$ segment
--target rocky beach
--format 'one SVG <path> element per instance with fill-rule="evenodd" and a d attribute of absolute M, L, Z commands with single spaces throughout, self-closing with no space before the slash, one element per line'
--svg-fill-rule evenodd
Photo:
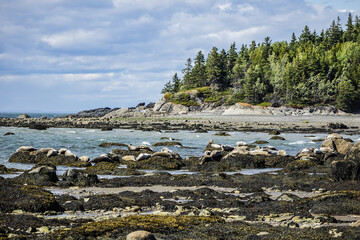
<path fill-rule="evenodd" d="M 332 113 L 310 114 L 296 109 L 286 116 L 278 114 L 238 115 L 222 115 L 206 112 L 174 112 L 154 111 L 155 104 L 148 107 L 141 105 L 131 109 L 92 110 L 90 115 L 75 115 L 58 118 L 29 118 L 23 115 L 18 118 L 0 118 L 2 138 L 2 148 L 8 149 L 6 159 L 1 166 L 0 237 L 6 239 L 221 239 L 356 239 L 360 232 L 360 191 L 359 187 L 360 171 L 359 119 L 357 115 Z M 30 143 L 36 146 L 23 146 L 14 144 Z M 31 141 L 25 140 L 31 136 L 35 139 Z M 74 136 L 74 140 L 68 137 L 69 133 Z M 5 141 L 14 143 L 6 145 Z M 85 138 L 94 135 L 92 139 Z"/>

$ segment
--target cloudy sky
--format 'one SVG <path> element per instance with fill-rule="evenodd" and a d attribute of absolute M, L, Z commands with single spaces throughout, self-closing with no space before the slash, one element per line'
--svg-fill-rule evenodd
<path fill-rule="evenodd" d="M 271 37 L 272 41 L 289 40 L 293 31 L 298 37 L 305 25 L 318 31 L 329 26 L 332 20 L 339 16 L 345 24 L 349 10 L 359 16 L 360 0 L 191 0 L 10 0 L 0 0 L 0 112 L 76 112 L 82 110 L 101 107 L 121 107 L 134 106 L 140 102 L 156 101 L 161 97 L 160 92 L 164 84 L 169 81 L 175 72 L 180 73 L 187 58 L 192 57 L 201 49 L 206 55 L 213 46 L 228 49 L 231 43 L 235 42 L 239 48 L 243 44 L 249 44 L 253 39 L 260 43 L 267 36 Z"/>

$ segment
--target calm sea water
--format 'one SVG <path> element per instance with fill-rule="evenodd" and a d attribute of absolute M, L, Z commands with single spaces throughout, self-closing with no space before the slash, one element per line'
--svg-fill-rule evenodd
<path fill-rule="evenodd" d="M 25 113 L 28 115 L 32 118 L 41 118 L 42 116 L 46 116 L 48 118 L 54 118 L 70 114 L 71 113 Z M 23 113 L 19 112 L 0 112 L 0 118 L 16 118 L 21 114 Z"/>
<path fill-rule="evenodd" d="M 326 137 L 326 134 L 312 134 L 315 137 L 308 137 L 310 134 L 288 133 L 280 134 L 287 140 L 270 140 L 271 136 L 266 133 L 242 132 L 229 132 L 231 136 L 224 137 L 213 135 L 217 132 L 200 133 L 196 133 L 189 131 L 182 131 L 171 133 L 149 132 L 145 132 L 137 130 L 119 129 L 115 129 L 112 131 L 102 131 L 98 129 L 55 128 L 51 128 L 41 131 L 27 128 L 5 127 L 0 127 L 0 163 L 10 167 L 25 169 L 30 169 L 32 165 L 13 163 L 8 162 L 9 157 L 21 146 L 32 146 L 36 148 L 51 147 L 56 149 L 67 148 L 80 157 L 84 155 L 94 158 L 109 152 L 113 149 L 118 147 L 102 148 L 98 145 L 103 142 L 115 142 L 136 145 L 142 144 L 151 145 L 160 141 L 167 141 L 160 138 L 164 137 L 168 137 L 179 140 L 185 147 L 192 147 L 192 149 L 173 147 L 168 147 L 172 150 L 179 153 L 182 157 L 193 156 L 200 156 L 207 143 L 211 139 L 216 143 L 227 144 L 235 146 L 237 141 L 243 141 L 249 143 L 259 140 L 265 140 L 270 143 L 261 146 L 271 145 L 279 149 L 286 150 L 288 154 L 294 155 L 302 149 L 306 147 L 320 148 L 321 142 L 313 142 L 312 140 Z M 347 136 L 343 135 L 344 137 L 353 139 L 355 141 L 360 141 L 360 135 Z M 16 135 L 3 136 L 8 132 L 12 132 Z M 153 147 L 154 150 L 159 150 L 163 147 Z"/>

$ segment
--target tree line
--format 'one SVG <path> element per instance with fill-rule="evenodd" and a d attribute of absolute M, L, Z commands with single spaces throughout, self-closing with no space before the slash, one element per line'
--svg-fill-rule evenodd
<path fill-rule="evenodd" d="M 284 41 L 272 42 L 269 36 L 261 43 L 252 42 L 249 46 L 243 44 L 238 51 L 234 42 L 228 50 L 220 50 L 214 46 L 205 60 L 203 51 L 199 51 L 194 59 L 188 58 L 183 69 L 181 79 L 176 72 L 172 79 L 162 88 L 162 93 L 168 92 L 172 93 L 183 92 L 194 88 L 209 87 L 214 93 L 225 92 L 230 92 L 229 103 L 242 102 L 253 104 L 268 102 L 284 105 L 295 105 L 300 106 L 305 105 L 332 104 L 345 111 L 354 111 L 360 109 L 360 21 L 357 15 L 354 19 L 349 12 L 345 31 L 342 27 L 339 16 L 336 21 L 334 20 L 326 30 L 322 30 L 319 35 L 316 31 L 311 31 L 307 25 L 303 29 L 301 35 L 297 38 L 293 32 L 290 42 Z"/>

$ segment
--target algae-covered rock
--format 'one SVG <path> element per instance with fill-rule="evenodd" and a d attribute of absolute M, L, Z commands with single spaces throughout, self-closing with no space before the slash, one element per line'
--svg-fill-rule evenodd
<path fill-rule="evenodd" d="M 341 160 L 337 161 L 333 161 L 331 164 L 331 172 L 332 176 L 335 181 L 348 180 L 359 180 L 360 178 L 360 165 L 358 161 L 346 160 Z"/>
<path fill-rule="evenodd" d="M 155 156 L 150 157 L 150 158 L 139 161 L 129 161 L 127 165 L 129 169 L 147 169 L 168 170 L 177 170 L 184 166 L 185 165 L 180 156 L 178 155 L 173 155 L 176 157 Z"/>
<path fill-rule="evenodd" d="M 308 169 L 316 165 L 316 164 L 311 161 L 305 160 L 296 160 L 287 164 L 284 170 L 285 172 L 289 172 L 301 170 Z"/>
<path fill-rule="evenodd" d="M 174 141 L 167 141 L 165 142 L 158 142 L 153 144 L 153 146 L 177 146 L 181 147 L 183 146 L 180 142 Z"/>
<path fill-rule="evenodd" d="M 41 186 L 50 186 L 55 184 L 58 180 L 56 173 L 56 169 L 54 167 L 48 166 L 35 166 L 32 170 L 26 171 L 22 174 L 19 176 L 14 178 L 13 180 L 19 183 L 26 184 Z"/>
<path fill-rule="evenodd" d="M 119 146 L 126 147 L 129 145 L 121 143 L 109 142 L 104 142 L 100 144 L 99 147 L 103 147 L 104 148 L 114 146 Z"/>
<path fill-rule="evenodd" d="M 61 185 L 70 186 L 91 186 L 96 185 L 99 181 L 96 175 L 87 173 L 85 171 L 77 169 L 69 169 L 64 173 Z"/>
<path fill-rule="evenodd" d="M 66 155 L 66 151 L 60 152 L 60 149 L 59 151 L 60 154 L 53 156 L 52 155 L 48 157 L 46 152 L 36 151 L 19 151 L 11 155 L 9 159 L 9 162 L 17 162 L 29 164 L 37 164 L 46 165 L 50 164 L 55 165 L 64 165 L 74 167 L 86 167 L 91 165 L 91 164 L 87 162 L 83 162 L 78 159 L 78 157 L 73 154 L 69 154 L 69 152 L 68 151 Z"/>
<path fill-rule="evenodd" d="M 357 143 L 350 148 L 345 157 L 346 160 L 355 160 L 360 161 L 360 142 Z"/>
<path fill-rule="evenodd" d="M 283 137 L 279 136 L 273 136 L 269 139 L 274 140 L 287 140 Z"/>
<path fill-rule="evenodd" d="M 15 184 L 7 180 L 0 180 L 0 212 L 10 212 L 16 209 L 20 209 L 26 212 L 34 212 L 57 211 L 61 211 L 63 210 L 50 192 L 46 191 L 39 187 L 35 186 L 27 186 Z"/>

